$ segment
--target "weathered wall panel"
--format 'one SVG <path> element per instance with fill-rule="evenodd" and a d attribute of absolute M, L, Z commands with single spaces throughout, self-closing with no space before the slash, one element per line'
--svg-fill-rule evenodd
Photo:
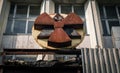
<path fill-rule="evenodd" d="M 24 48 L 28 49 L 27 48 L 32 49 L 36 48 L 34 49 L 39 49 L 43 48 L 39 46 L 35 40 L 31 35 L 4 35 L 3 38 L 2 44 L 3 48 Z M 90 37 L 89 36 L 85 36 L 84 41 L 83 39 L 82 43 L 79 43 L 81 44 L 77 46 L 77 48 L 81 48 L 85 47 L 90 48 Z"/>
<path fill-rule="evenodd" d="M 118 49 L 114 49 L 113 52 L 115 61 L 117 72 L 118 73 L 120 73 L 120 62 L 119 53 Z"/>
<path fill-rule="evenodd" d="M 17 35 L 15 39 L 14 37 L 14 41 L 15 41 L 17 42 L 13 44 L 16 45 L 16 48 L 27 48 L 28 44 L 27 46 L 28 40 L 28 36 L 20 35 L 18 37 Z"/>
<path fill-rule="evenodd" d="M 103 42 L 104 46 L 102 47 L 107 48 L 113 48 L 112 37 L 110 36 L 104 36 L 103 38 Z"/>
<path fill-rule="evenodd" d="M 118 27 L 112 27 L 112 38 L 113 44 L 115 48 L 120 48 L 120 27 L 116 26 Z"/>
<path fill-rule="evenodd" d="M 111 68 L 110 63 L 109 59 L 110 60 L 109 58 L 108 51 L 107 49 L 103 49 L 104 53 L 105 62 L 106 66 L 106 69 L 107 73 L 111 73 Z"/>
<path fill-rule="evenodd" d="M 112 72 L 110 73 L 117 73 L 116 70 L 117 72 L 116 68 L 115 61 L 113 53 L 113 50 L 111 49 L 108 50 L 110 61 L 109 59 L 110 63 L 110 64 Z"/>
<path fill-rule="evenodd" d="M 120 58 L 119 55 L 120 57 L 119 51 L 120 53 L 120 49 L 110 48 L 112 49 L 102 49 L 98 48 L 94 49 L 89 48 L 91 49 L 87 48 L 83 48 L 81 52 L 82 54 L 82 61 L 83 69 L 83 73 L 120 73 Z"/>
<path fill-rule="evenodd" d="M 95 58 L 94 56 L 95 60 L 96 70 L 96 73 L 101 73 L 100 62 L 100 61 L 98 53 L 98 49 L 95 49 L 94 52 L 93 51 Z"/>
<path fill-rule="evenodd" d="M 14 36 L 3 36 L 2 43 L 2 47 L 5 48 L 13 48 L 13 41 L 14 37 L 13 39 Z"/>
<path fill-rule="evenodd" d="M 30 35 L 29 37 L 28 35 L 28 47 L 29 49 L 36 48 L 36 49 L 39 48 L 37 49 L 41 48 L 43 48 L 39 46 L 36 42 L 34 38 Z"/>
<path fill-rule="evenodd" d="M 26 48 L 33 49 L 38 49 L 43 48 L 39 46 L 31 35 L 4 35 L 3 37 L 2 44 L 2 48 L 23 48 L 26 49 L 24 48 L 28 49 Z"/>

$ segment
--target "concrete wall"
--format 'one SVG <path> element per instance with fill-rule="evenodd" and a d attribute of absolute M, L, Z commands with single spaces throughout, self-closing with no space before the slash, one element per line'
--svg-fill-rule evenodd
<path fill-rule="evenodd" d="M 54 6 L 54 2 L 51 0 L 46 0 L 46 3 L 45 0 L 43 0 L 41 7 L 41 13 L 45 12 L 49 14 L 55 13 L 54 12 L 54 8 L 55 10 Z"/>
<path fill-rule="evenodd" d="M 12 48 L 13 50 L 13 48 L 18 49 L 23 49 L 21 48 L 26 49 L 41 49 L 43 48 L 39 46 L 36 42 L 32 35 L 4 35 L 2 41 L 2 47 L 4 48 L 8 48 L 8 49 Z M 35 59 L 38 60 L 42 59 L 42 55 L 37 55 L 39 56 L 35 55 L 30 55 L 32 56 L 28 55 L 21 55 L 23 56 L 18 55 L 16 56 L 11 57 L 16 59 L 19 58 L 21 58 L 23 60 L 29 60 L 27 61 Z M 49 59 L 47 57 L 44 59 Z"/>
<path fill-rule="evenodd" d="M 32 36 L 33 35 L 4 35 L 2 41 L 2 47 L 5 48 L 18 48 L 23 49 L 21 48 L 28 49 L 26 48 L 33 49 L 39 49 L 43 48 L 39 46 L 36 42 Z"/>
<path fill-rule="evenodd" d="M 99 11 L 97 2 L 95 1 L 97 0 L 90 0 L 86 2 L 85 5 L 85 12 L 86 22 L 87 26 L 86 24 L 87 31 L 90 36 L 91 48 L 95 48 L 98 47 L 96 48 L 101 47 L 102 49 L 103 45 L 102 38 L 103 40 L 102 36 L 101 31 L 101 24 Z"/>
<path fill-rule="evenodd" d="M 8 14 L 9 14 L 10 4 L 8 1 L 9 0 L 4 0 L 2 7 L 1 11 L 2 9 L 0 16 L 0 48 L 3 48 L 1 47 L 1 43 L 3 34 L 5 31 L 6 26 L 7 22 Z M 2 49 L 0 49 L 1 51 Z"/>
<path fill-rule="evenodd" d="M 0 22 L 0 52 L 2 52 L 1 46 L 1 42 L 2 34 L 1 35 L 2 28 L 2 24 Z M 1 12 L 2 12 L 3 0 L 0 0 L 0 20 L 2 17 L 1 18 L 2 14 Z M 0 54 L 0 66 L 2 63 L 2 58 Z M 2 69 L 0 67 L 0 73 L 2 73 Z"/>
<path fill-rule="evenodd" d="M 46 10 L 45 6 L 46 4 L 45 0 L 43 0 L 43 2 L 41 4 L 41 10 L 40 14 L 47 11 L 44 10 Z"/>
<path fill-rule="evenodd" d="M 112 40 L 115 48 L 120 48 L 120 27 L 112 27 Z"/>
<path fill-rule="evenodd" d="M 2 39 L 3 33 L 5 30 L 6 25 L 7 21 L 8 13 L 9 9 L 10 5 L 9 7 L 10 3 L 6 0 L 0 0 L 0 53 L 4 51 L 3 50 L 1 46 Z M 3 63 L 3 58 L 0 54 L 0 65 L 4 64 Z M 4 70 L 0 69 L 0 73 L 4 72 L 2 71 Z"/>
<path fill-rule="evenodd" d="M 49 11 L 49 13 L 53 14 L 54 12 L 55 14 L 55 6 L 53 5 L 55 5 L 53 1 L 51 0 L 50 0 Z"/>
<path fill-rule="evenodd" d="M 2 11 L 3 13 L 2 8 L 3 10 L 2 6 L 3 8 L 3 0 L 0 0 L 0 53 L 2 50 L 1 49 L 1 45 L 2 33 L 1 34 L 2 30 L 2 25 L 3 25 L 1 20 L 3 15 Z"/>
<path fill-rule="evenodd" d="M 94 23 L 92 12 L 91 3 L 90 1 L 87 1 L 85 5 L 85 13 L 86 21 L 86 25 L 87 31 L 90 36 L 90 38 L 91 48 L 95 48 L 97 44 L 96 36 L 95 32 L 95 28 Z"/>
<path fill-rule="evenodd" d="M 3 4 L 3 0 L 0 0 L 0 16 L 1 14 L 2 6 Z"/>
<path fill-rule="evenodd" d="M 91 2 L 92 6 L 91 4 L 93 13 L 94 26 L 95 28 L 94 27 L 96 36 L 97 46 L 98 48 L 102 48 L 103 46 L 102 38 L 103 40 L 102 33 L 102 28 L 101 23 L 99 10 L 98 5 L 96 1 L 97 0 L 92 1 Z"/>

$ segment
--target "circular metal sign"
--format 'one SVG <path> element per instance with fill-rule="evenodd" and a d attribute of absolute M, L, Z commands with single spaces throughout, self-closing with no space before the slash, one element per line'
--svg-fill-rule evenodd
<path fill-rule="evenodd" d="M 32 35 L 37 43 L 42 47 L 46 49 L 70 49 L 71 48 L 72 49 L 79 45 L 83 40 L 84 38 L 84 32 L 83 27 L 81 28 L 73 29 L 71 28 L 70 30 L 69 26 L 67 29 L 64 29 L 65 31 L 68 35 L 71 34 L 74 36 L 71 38 L 70 36 L 71 40 L 71 45 L 63 47 L 59 47 L 49 46 L 48 44 L 48 40 L 49 38 L 49 36 L 47 36 L 49 34 L 50 35 L 53 31 L 54 33 L 54 29 L 50 30 L 52 29 L 46 29 L 48 30 L 44 29 L 40 29 L 40 30 L 35 29 L 35 24 L 32 29 Z M 65 18 L 69 15 L 66 14 L 59 14 L 64 18 Z M 46 38 L 42 37 L 39 38 L 39 37 L 40 33 L 42 35 L 46 35 L 46 36 L 47 37 L 48 37 L 48 38 Z M 54 18 L 56 14 L 50 14 L 48 15 L 52 18 Z M 61 36 L 59 37 L 63 37 L 65 36 Z M 72 38 L 74 37 L 75 35 L 75 38 Z M 78 36 L 79 35 L 81 36 Z"/>

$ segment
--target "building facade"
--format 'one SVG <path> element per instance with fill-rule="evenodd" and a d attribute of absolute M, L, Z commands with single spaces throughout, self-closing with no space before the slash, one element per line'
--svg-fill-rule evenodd
<path fill-rule="evenodd" d="M 44 12 L 48 13 L 49 14 L 60 13 L 67 14 L 71 12 L 73 12 L 80 16 L 84 22 L 84 28 L 85 36 L 82 42 L 76 47 L 77 49 L 84 48 L 108 48 L 106 49 L 115 48 L 120 48 L 120 5 L 120 1 L 118 0 L 0 0 L 0 52 L 3 52 L 4 48 L 13 48 L 18 49 L 16 48 L 21 48 L 28 49 L 26 48 L 33 49 L 42 49 L 42 47 L 37 44 L 31 34 L 32 34 L 32 27 L 37 16 Z M 36 59 L 41 57 L 41 55 L 37 55 L 39 56 L 31 56 L 31 57 Z M 52 56 L 48 56 L 47 59 L 50 59 L 51 57 Z M 2 61 L 1 59 L 1 63 L 2 65 Z"/>

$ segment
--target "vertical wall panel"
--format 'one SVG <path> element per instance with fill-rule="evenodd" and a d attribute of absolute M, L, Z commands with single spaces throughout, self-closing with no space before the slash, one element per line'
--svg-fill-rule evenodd
<path fill-rule="evenodd" d="M 85 61 L 86 67 L 85 65 L 86 69 L 86 73 L 91 73 L 90 66 L 90 61 L 89 56 L 89 52 L 88 48 L 85 48 L 84 52 L 85 56 Z"/>
<path fill-rule="evenodd" d="M 106 69 L 104 60 L 103 51 L 102 49 L 99 49 L 99 54 L 101 67 L 101 73 L 106 73 Z"/>
<path fill-rule="evenodd" d="M 119 70 L 120 66 L 119 55 L 118 51 L 119 53 L 118 49 L 113 49 L 113 51 L 115 62 L 116 67 L 117 71 L 117 73 L 120 73 L 120 68 Z"/>
<path fill-rule="evenodd" d="M 82 61 L 83 73 L 86 73 L 85 61 L 85 59 L 84 48 L 81 49 Z"/>
<path fill-rule="evenodd" d="M 115 63 L 114 59 L 113 50 L 112 49 L 108 49 L 110 60 L 110 62 L 112 73 L 117 73 L 116 70 L 117 72 Z"/>
<path fill-rule="evenodd" d="M 98 51 L 100 50 L 96 49 L 94 50 L 94 54 L 95 58 L 94 56 L 95 60 L 96 68 L 96 73 L 101 73 L 100 62 Z"/>
<path fill-rule="evenodd" d="M 90 62 L 91 69 L 91 73 L 96 73 L 95 61 L 94 58 L 94 50 L 93 49 L 89 49 Z"/>
<path fill-rule="evenodd" d="M 106 66 L 106 70 L 107 72 L 105 73 L 111 73 L 111 69 L 109 56 L 108 53 L 108 49 L 103 49 L 104 53 L 104 57 Z"/>
<path fill-rule="evenodd" d="M 88 49 L 85 48 L 81 50 L 81 52 L 83 59 L 82 57 L 82 62 L 85 62 L 83 63 L 82 64 L 84 68 L 83 67 L 83 71 L 86 73 L 120 73 L 120 58 L 119 57 L 120 53 L 120 49 L 114 49 L 116 48 L 108 49 L 104 49 L 106 48 L 101 49 L 95 48 L 97 49 L 90 49 L 92 48 Z"/>

